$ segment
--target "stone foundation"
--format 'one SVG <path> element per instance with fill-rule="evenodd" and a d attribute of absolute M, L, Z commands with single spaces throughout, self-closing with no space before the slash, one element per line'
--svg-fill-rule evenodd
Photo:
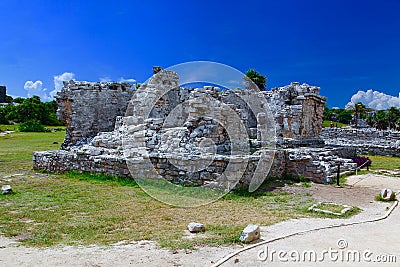
<path fill-rule="evenodd" d="M 274 157 L 274 161 L 270 171 L 267 177 L 280 177 L 284 175 L 290 175 L 294 177 L 300 176 L 318 183 L 331 183 L 336 175 L 338 165 L 341 164 L 341 171 L 354 170 L 356 164 L 352 162 L 351 158 L 355 156 L 355 148 L 323 148 L 317 149 L 304 148 L 302 149 L 291 149 L 277 150 Z M 74 149 L 69 151 L 63 150 L 54 151 L 34 152 L 33 161 L 35 170 L 42 170 L 47 172 L 60 173 L 73 170 L 81 172 L 96 173 L 104 173 L 115 176 L 131 178 L 131 177 L 124 155 L 112 154 L 105 149 L 86 146 L 79 150 Z M 213 182 L 221 175 L 229 161 L 228 159 L 224 159 L 216 160 L 204 170 L 193 173 L 188 173 L 179 169 L 170 162 L 168 158 L 156 157 L 150 157 L 151 162 L 158 173 L 171 182 L 189 185 L 202 185 Z M 250 159 L 247 167 L 242 178 L 239 183 L 245 187 L 249 185 L 257 163 L 259 158 L 255 156 Z M 186 164 L 183 160 L 181 163 Z"/>

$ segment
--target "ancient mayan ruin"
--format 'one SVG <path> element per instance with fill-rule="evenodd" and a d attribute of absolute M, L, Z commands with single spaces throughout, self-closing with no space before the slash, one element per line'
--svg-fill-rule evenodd
<path fill-rule="evenodd" d="M 325 142 L 320 135 L 328 135 L 322 128 L 323 113 L 326 98 L 319 94 L 319 87 L 294 82 L 289 85 L 262 92 L 260 96 L 268 103 L 270 110 L 262 110 L 261 106 L 255 111 L 250 109 L 241 99 L 249 93 L 245 90 L 221 90 L 217 87 L 207 86 L 200 88 L 183 88 L 178 85 L 179 77 L 174 71 L 161 70 L 138 89 L 126 83 L 96 83 L 72 81 L 64 82 L 64 87 L 56 96 L 58 107 L 58 116 L 66 126 L 66 137 L 60 150 L 54 151 L 35 152 L 33 159 L 34 169 L 59 173 L 71 170 L 94 173 L 106 173 L 112 175 L 127 177 L 147 175 L 148 169 L 154 169 L 158 176 L 174 183 L 190 185 L 214 185 L 223 184 L 231 188 L 237 186 L 248 187 L 254 174 L 271 177 L 280 177 L 284 175 L 300 176 L 318 183 L 332 183 L 339 165 L 342 172 L 356 167 L 352 160 L 356 153 L 355 147 Z M 217 119 L 204 115 L 203 110 L 211 107 L 204 99 L 217 99 L 222 106 L 212 106 L 224 113 L 223 106 L 228 106 L 243 123 L 246 139 L 241 139 L 242 144 L 236 144 L 230 140 L 229 129 L 224 129 L 223 125 L 230 123 L 226 116 Z M 155 101 L 146 119 L 137 119 L 133 114 L 140 111 L 143 101 L 156 93 L 160 86 L 168 86 L 171 90 Z M 269 134 L 274 137 L 265 149 L 262 138 L 263 131 L 267 131 L 261 123 L 264 119 L 271 126 Z M 247 162 L 243 174 L 238 182 L 230 182 L 229 177 L 237 172 L 243 162 Z M 233 146 L 248 146 L 248 153 L 233 154 Z M 257 168 L 262 159 L 270 162 L 268 168 L 262 169 Z M 274 121 L 268 121 L 267 112 L 271 113 Z M 212 152 L 213 157 L 201 156 L 203 150 L 207 156 Z M 175 136 L 170 136 L 166 133 L 178 132 Z M 198 168 L 206 163 L 206 168 Z M 147 156 L 143 156 L 143 150 Z"/>

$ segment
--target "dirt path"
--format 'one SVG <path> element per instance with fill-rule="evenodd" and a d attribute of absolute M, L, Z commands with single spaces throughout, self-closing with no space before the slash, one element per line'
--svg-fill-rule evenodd
<path fill-rule="evenodd" d="M 173 252 L 157 248 L 154 242 L 145 241 L 141 241 L 125 245 L 119 245 L 103 247 L 98 246 L 80 247 L 67 247 L 39 249 L 35 248 L 28 248 L 21 246 L 7 238 L 0 237 L 0 266 L 40 266 L 44 267 L 65 266 L 85 266 L 89 267 L 108 266 L 187 266 L 208 266 L 212 264 L 211 260 L 216 260 L 223 257 L 227 253 L 233 252 L 236 248 L 200 248 L 199 250 L 188 253 L 183 251 Z"/>
<path fill-rule="evenodd" d="M 262 245 L 237 255 L 221 266 L 314 266 L 366 266 L 400 266 L 400 207 L 396 207 L 387 219 L 375 222 L 327 229 L 293 236 Z M 290 220 L 268 227 L 262 227 L 262 236 L 265 240 L 284 236 L 303 231 L 328 226 L 360 222 L 383 216 L 392 204 L 372 201 L 382 188 L 388 187 L 394 190 L 400 190 L 400 179 L 368 174 L 357 176 L 349 177 L 348 184 L 354 186 L 343 188 L 341 195 L 340 188 L 332 187 L 327 189 L 320 185 L 313 186 L 312 190 L 316 198 L 325 201 L 333 201 L 344 204 L 357 204 L 365 211 L 347 220 L 337 219 L 306 219 Z M 310 251 L 315 252 L 316 259 L 309 260 Z M 325 254 L 323 250 L 332 251 L 333 255 Z M 353 261 L 352 253 L 356 253 L 356 257 L 361 256 Z M 279 251 L 283 251 L 280 258 L 276 255 Z M 293 259 L 288 255 L 292 253 Z M 304 190 L 296 188 L 292 190 Z M 338 251 L 336 259 L 335 251 Z M 302 256 L 306 255 L 305 260 Z M 272 251 L 276 253 L 271 255 Z M 297 255 L 301 255 L 298 259 Z"/>
<path fill-rule="evenodd" d="M 206 247 L 190 252 L 181 251 L 173 252 L 157 248 L 154 242 L 145 241 L 104 247 L 99 246 L 81 247 L 64 247 L 40 249 L 23 247 L 13 240 L 0 236 L 0 266 L 209 266 L 225 256 L 240 249 L 241 246 L 212 248 Z M 382 187 L 389 187 L 396 190 L 400 190 L 400 179 L 374 175 L 365 175 L 355 177 L 350 177 L 348 182 L 351 186 L 340 188 L 332 186 L 314 185 L 310 188 L 292 187 L 286 187 L 282 189 L 295 193 L 312 193 L 317 200 L 328 201 L 333 201 L 343 204 L 357 205 L 362 208 L 363 212 L 347 220 L 339 219 L 305 219 L 291 220 L 267 227 L 262 227 L 262 238 L 265 240 L 318 227 L 350 222 L 356 222 L 385 215 L 389 204 L 371 201 Z M 377 222 L 318 231 L 292 237 L 269 243 L 267 246 L 269 250 L 286 251 L 296 250 L 300 252 L 307 250 L 314 250 L 319 256 L 324 249 L 338 249 L 338 240 L 343 240 L 349 245 L 341 251 L 356 250 L 363 252 L 368 249 L 373 253 L 372 257 L 380 255 L 397 255 L 397 267 L 400 261 L 400 208 L 396 208 L 388 219 Z M 258 260 L 258 253 L 266 247 L 263 245 L 237 255 L 221 266 L 278 266 L 282 264 L 276 257 L 272 262 L 268 259 L 264 261 Z M 318 264 L 337 266 L 339 262 L 333 262 L 326 259 Z M 355 264 L 342 261 L 340 265 L 351 266 Z M 313 262 L 302 262 L 301 265 L 312 266 Z M 300 265 L 289 261 L 289 265 Z M 390 263 L 383 266 L 391 266 Z"/>

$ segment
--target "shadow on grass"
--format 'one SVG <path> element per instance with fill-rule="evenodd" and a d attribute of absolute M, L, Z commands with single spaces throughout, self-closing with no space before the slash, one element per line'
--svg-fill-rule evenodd
<path fill-rule="evenodd" d="M 64 174 L 66 178 L 75 179 L 82 180 L 80 181 L 97 182 L 106 182 L 116 184 L 123 186 L 139 187 L 135 180 L 133 179 L 126 178 L 122 177 L 119 177 L 103 174 L 81 173 L 76 171 L 69 171 Z"/>

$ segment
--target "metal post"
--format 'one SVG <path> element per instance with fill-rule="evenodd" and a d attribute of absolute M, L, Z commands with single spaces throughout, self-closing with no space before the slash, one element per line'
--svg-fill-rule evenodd
<path fill-rule="evenodd" d="M 338 165 L 337 174 L 337 186 L 341 185 L 339 184 L 340 174 L 340 164 Z"/>

